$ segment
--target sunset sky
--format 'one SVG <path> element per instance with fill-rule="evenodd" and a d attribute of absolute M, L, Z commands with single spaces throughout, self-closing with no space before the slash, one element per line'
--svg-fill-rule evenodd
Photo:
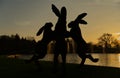
<path fill-rule="evenodd" d="M 36 33 L 39 29 L 42 26 L 47 22 L 51 22 L 55 25 L 57 18 L 51 9 L 51 4 L 55 4 L 60 10 L 62 6 L 65 6 L 67 9 L 67 24 L 71 21 L 75 19 L 78 15 L 84 12 L 88 13 L 88 15 L 84 18 L 88 23 L 87 25 L 83 25 L 79 26 L 81 27 L 82 34 L 84 38 L 87 42 L 96 42 L 100 36 L 104 33 L 120 33 L 120 0 L 0 0 L 0 35 L 7 35 L 16 34 L 16 33 L 23 37 L 27 37 L 31 36 L 35 38 L 36 40 L 41 39 L 39 38 L 43 36 L 38 37 L 37 38 Z M 54 29 L 54 27 L 53 26 L 53 31 Z"/>

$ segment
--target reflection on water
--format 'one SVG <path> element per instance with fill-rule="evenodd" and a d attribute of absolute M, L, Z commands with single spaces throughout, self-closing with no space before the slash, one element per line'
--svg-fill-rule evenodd
<path fill-rule="evenodd" d="M 94 63 L 90 61 L 86 61 L 86 64 L 94 65 L 105 66 L 115 67 L 119 67 L 120 69 L 120 54 L 92 54 L 93 56 L 99 58 L 99 62 L 95 63 Z"/>
<path fill-rule="evenodd" d="M 118 60 L 120 63 L 120 54 L 118 54 Z"/>
<path fill-rule="evenodd" d="M 117 67 L 119 67 L 120 69 L 120 54 L 99 54 L 95 53 L 97 54 L 92 54 L 93 57 L 98 58 L 99 58 L 99 61 L 96 63 L 93 62 L 88 59 L 86 60 L 85 64 L 90 65 L 104 66 Z M 79 64 L 81 62 L 81 58 L 79 58 L 79 56 L 75 54 L 67 54 L 67 63 L 74 63 Z M 39 59 L 42 60 L 49 61 L 53 61 L 53 54 L 47 54 L 44 59 Z M 17 58 L 24 59 L 28 59 L 32 57 L 31 55 L 20 55 L 22 56 L 18 55 L 17 54 Z M 59 55 L 59 61 L 61 61 L 61 57 Z"/>
<path fill-rule="evenodd" d="M 117 67 L 119 67 L 120 69 L 120 54 L 92 54 L 93 57 L 98 58 L 99 58 L 99 61 L 96 63 L 93 62 L 88 59 L 87 58 L 85 64 L 89 65 L 93 65 L 104 66 Z M 67 57 L 67 63 L 74 63 L 79 64 L 81 62 L 81 58 L 79 58 L 79 56 L 75 54 L 68 54 Z M 52 61 L 53 59 L 53 55 L 48 55 L 42 60 Z M 60 59 L 60 61 L 61 61 L 61 60 Z"/>

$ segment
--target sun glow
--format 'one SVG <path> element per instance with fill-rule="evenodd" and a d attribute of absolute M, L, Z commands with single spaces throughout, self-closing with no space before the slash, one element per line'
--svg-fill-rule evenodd
<path fill-rule="evenodd" d="M 113 33 L 113 36 L 118 40 L 120 40 L 120 32 L 116 33 Z"/>

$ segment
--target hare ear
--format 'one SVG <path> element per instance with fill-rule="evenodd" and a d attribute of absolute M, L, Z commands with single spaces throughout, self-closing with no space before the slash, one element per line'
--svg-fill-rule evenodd
<path fill-rule="evenodd" d="M 79 23 L 82 24 L 86 24 L 88 23 L 84 20 L 80 20 Z"/>
<path fill-rule="evenodd" d="M 42 32 L 43 31 L 45 26 L 43 26 L 43 27 L 39 29 L 39 30 L 36 34 L 36 36 L 39 36 Z"/>
<path fill-rule="evenodd" d="M 52 5 L 52 10 L 55 14 L 55 15 L 59 17 L 60 15 L 60 13 L 56 6 L 53 4 Z"/>
<path fill-rule="evenodd" d="M 83 13 L 79 15 L 76 19 L 76 21 L 80 20 L 87 15 L 87 13 Z"/>
<path fill-rule="evenodd" d="M 62 7 L 61 10 L 61 16 L 62 16 L 66 17 L 67 13 L 67 11 L 65 7 Z"/>

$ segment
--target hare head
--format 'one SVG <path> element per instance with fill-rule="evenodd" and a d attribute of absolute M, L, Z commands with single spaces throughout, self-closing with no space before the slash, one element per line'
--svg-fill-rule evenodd
<path fill-rule="evenodd" d="M 40 28 L 36 35 L 39 36 L 43 31 L 47 29 L 52 29 L 50 28 L 54 25 L 50 22 L 46 23 L 42 28 Z"/>
<path fill-rule="evenodd" d="M 45 28 L 50 28 L 54 25 L 50 22 L 49 22 L 45 24 L 44 27 Z"/>
<path fill-rule="evenodd" d="M 81 19 L 84 18 L 87 14 L 88 13 L 83 13 L 79 15 L 78 16 L 75 20 L 70 22 L 68 25 L 69 28 L 71 28 L 75 26 L 79 26 L 79 24 L 86 24 L 88 23 L 84 20 Z"/>
<path fill-rule="evenodd" d="M 62 7 L 61 9 L 61 13 L 59 10 L 53 3 L 52 5 L 52 10 L 59 19 L 62 18 L 60 19 L 65 19 L 66 20 L 67 11 L 65 7 Z"/>

